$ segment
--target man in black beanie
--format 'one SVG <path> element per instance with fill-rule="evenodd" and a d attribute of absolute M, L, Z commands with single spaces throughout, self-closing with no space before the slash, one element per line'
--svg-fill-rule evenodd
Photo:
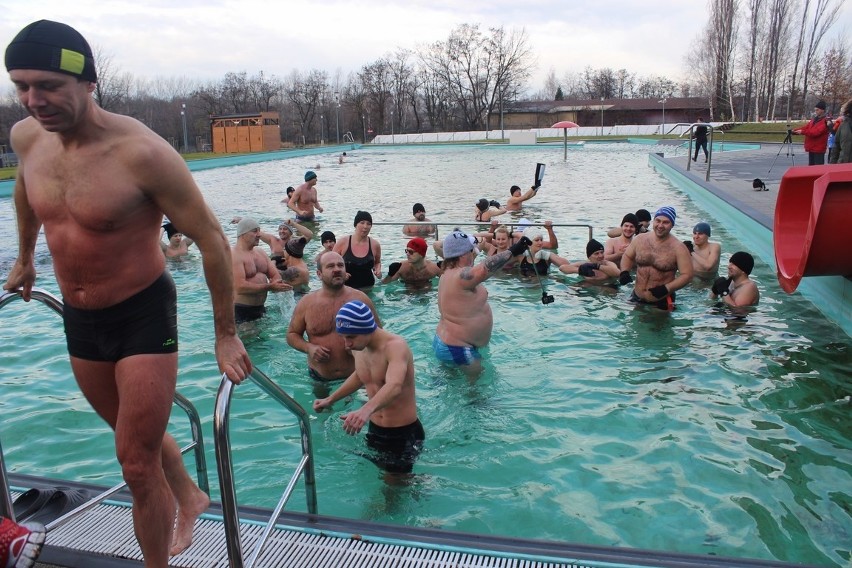
<path fill-rule="evenodd" d="M 43 20 L 27 25 L 6 48 L 5 63 L 19 100 L 30 116 L 12 126 L 10 143 L 20 159 L 14 193 L 20 252 L 3 289 L 19 292 L 29 302 L 36 276 L 34 253 L 42 225 L 64 304 L 63 317 L 72 369 L 84 396 L 115 432 L 116 452 L 133 499 L 134 528 L 147 568 L 167 567 L 168 557 L 189 547 L 196 518 L 207 508 L 210 498 L 197 487 L 187 473 L 176 441 L 166 433 L 176 384 L 178 354 L 175 288 L 160 248 L 160 234 L 164 213 L 202 252 L 206 278 L 212 299 L 216 341 L 214 352 L 220 371 L 237 384 L 251 371 L 251 363 L 234 325 L 233 279 L 228 241 L 218 221 L 205 202 L 184 161 L 167 142 L 136 120 L 100 109 L 91 98 L 97 79 L 91 48 L 81 34 L 66 24 Z M 125 244 L 131 240 L 136 244 L 130 252 Z"/>
<path fill-rule="evenodd" d="M 731 306 L 749 306 L 756 305 L 759 301 L 760 294 L 756 284 L 750 277 L 754 264 L 754 258 L 748 252 L 738 251 L 731 256 L 727 269 L 728 277 L 720 277 L 715 280 L 711 289 L 711 299 L 721 298 L 727 304 Z"/>
<path fill-rule="evenodd" d="M 574 262 L 560 266 L 559 270 L 566 274 L 578 274 L 583 277 L 586 281 L 595 284 L 603 284 L 611 281 L 619 276 L 620 272 L 619 266 L 611 261 L 606 260 L 604 253 L 605 249 L 604 245 L 595 239 L 591 239 L 586 246 L 587 260 Z"/>

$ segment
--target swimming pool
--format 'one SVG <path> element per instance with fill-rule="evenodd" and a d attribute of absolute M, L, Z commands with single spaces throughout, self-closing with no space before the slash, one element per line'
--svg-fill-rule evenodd
<path fill-rule="evenodd" d="M 583 287 L 571 279 L 551 275 L 544 284 L 557 301 L 542 306 L 538 284 L 501 276 L 487 282 L 496 324 L 484 375 L 474 386 L 435 363 L 430 347 L 437 316 L 434 291 L 409 293 L 399 284 L 376 288 L 372 294 L 387 329 L 406 337 L 414 350 L 420 415 L 427 432 L 426 449 L 415 467 L 416 480 L 406 488 L 385 486 L 376 467 L 358 455 L 364 439 L 345 436 L 336 418 L 346 407 L 313 418 L 319 506 L 323 514 L 484 533 L 744 557 L 775 558 L 829 566 L 849 563 L 852 453 L 848 423 L 850 340 L 807 302 L 779 291 L 771 268 L 758 261 L 754 274 L 762 291 L 761 306 L 744 322 L 732 321 L 706 298 L 706 290 L 686 289 L 679 296 L 679 309 L 672 316 L 627 305 L 626 291 Z M 431 220 L 468 221 L 479 196 L 505 201 L 510 184 L 530 185 L 536 161 L 548 163 L 543 191 L 525 207 L 525 217 L 594 225 L 598 239 L 628 211 L 672 203 L 680 213 L 675 233 L 686 239 L 694 223 L 708 216 L 647 166 L 647 148 L 602 143 L 571 152 L 564 164 L 561 148 L 461 147 L 358 150 L 340 167 L 334 157 L 305 157 L 195 173 L 223 224 L 235 215 L 254 215 L 265 229 L 275 228 L 285 189 L 318 163 L 320 201 L 326 209 L 320 228 L 347 235 L 356 209 L 370 210 L 376 221 L 407 221 L 415 200 L 423 203 Z M 109 483 L 118 480 L 110 434 L 89 410 L 70 378 L 61 333 L 55 315 L 17 302 L 3 309 L 0 421 L 8 466 L 15 471 Z M 296 423 L 281 424 L 281 414 L 253 386 L 238 389 L 231 418 L 239 503 L 271 506 L 294 465 L 299 448 Z M 211 315 L 197 257 L 171 267 L 179 289 L 182 351 L 180 389 L 203 413 L 211 462 L 211 408 L 218 382 L 211 352 Z M 303 356 L 287 347 L 284 336 L 293 299 L 280 294 L 268 302 L 272 313 L 246 343 L 256 364 L 307 408 L 314 399 Z M 10 202 L 2 199 L 0 209 L 0 274 L 7 274 L 16 246 Z M 395 227 L 375 226 L 373 234 L 382 241 L 384 266 L 401 258 L 405 241 Z M 587 236 L 584 229 L 559 229 L 561 256 L 581 258 Z M 740 246 L 718 221 L 709 219 L 725 259 Z M 38 251 L 39 285 L 55 292 L 47 250 Z"/>

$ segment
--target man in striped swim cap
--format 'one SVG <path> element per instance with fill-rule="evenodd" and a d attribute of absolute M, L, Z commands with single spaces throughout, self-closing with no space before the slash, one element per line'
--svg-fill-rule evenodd
<path fill-rule="evenodd" d="M 656 212 L 653 218 L 651 232 L 636 235 L 622 257 L 619 280 L 623 285 L 633 281 L 630 271 L 636 266 L 636 281 L 630 298 L 632 302 L 652 305 L 665 310 L 673 310 L 675 303 L 675 292 L 690 283 L 693 277 L 693 267 L 691 257 L 686 245 L 670 233 L 676 222 L 676 209 L 671 206 L 662 206 Z"/>
<path fill-rule="evenodd" d="M 412 471 L 414 462 L 422 449 L 425 433 L 417 415 L 413 355 L 405 339 L 378 327 L 369 306 L 360 301 L 349 301 L 338 310 L 335 319 L 336 332 L 344 339 L 346 349 L 353 353 L 355 360 L 355 371 L 327 398 L 314 400 L 313 408 L 317 412 L 330 408 L 336 402 L 364 387 L 369 400 L 358 409 L 341 415 L 344 431 L 354 436 L 368 423 L 367 444 L 375 453 L 368 457 L 389 474 L 406 474 Z"/>
<path fill-rule="evenodd" d="M 218 369 L 237 384 L 251 371 L 251 362 L 236 332 L 233 308 L 233 279 L 228 241 L 214 213 L 208 208 L 183 159 L 165 140 L 134 119 L 104 111 L 91 98 L 97 79 L 92 51 L 81 34 L 66 24 L 41 19 L 23 28 L 6 48 L 4 61 L 19 100 L 30 116 L 12 126 L 10 143 L 20 159 L 14 195 L 20 244 L 18 257 L 3 288 L 18 291 L 29 301 L 36 275 L 34 253 L 42 225 L 64 305 L 63 318 L 72 370 L 85 397 L 115 432 L 116 452 L 133 499 L 134 528 L 147 568 L 166 568 L 169 558 L 190 546 L 194 522 L 209 506 L 209 498 L 188 476 L 176 441 L 166 433 L 175 389 L 178 360 L 176 292 L 160 246 L 160 231 L 165 213 L 176 229 L 194 241 L 203 256 L 205 274 L 212 297 Z"/>

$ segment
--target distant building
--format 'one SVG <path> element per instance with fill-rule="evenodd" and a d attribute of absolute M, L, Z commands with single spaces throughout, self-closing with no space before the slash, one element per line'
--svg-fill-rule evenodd
<path fill-rule="evenodd" d="M 694 123 L 699 116 L 709 121 L 710 113 L 708 99 L 699 97 L 673 98 L 662 99 L 581 99 L 550 101 L 523 101 L 504 103 L 503 116 L 503 128 L 516 130 L 527 129 L 548 128 L 554 123 L 565 120 L 571 121 L 583 126 L 603 125 L 608 126 L 631 124 L 639 125 L 658 124 Z M 491 112 L 490 119 L 491 128 L 500 127 L 500 111 Z"/>
<path fill-rule="evenodd" d="M 276 150 L 281 149 L 280 121 L 278 112 L 260 112 L 241 114 L 210 116 L 212 148 L 214 153 L 243 153 Z"/>

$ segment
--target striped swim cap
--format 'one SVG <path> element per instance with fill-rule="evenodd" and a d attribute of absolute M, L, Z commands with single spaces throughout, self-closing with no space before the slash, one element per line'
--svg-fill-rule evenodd
<path fill-rule="evenodd" d="M 346 335 L 351 335 L 368 334 L 372 333 L 377 329 L 377 325 L 373 316 L 371 309 L 364 303 L 360 301 L 349 301 L 341 307 L 336 316 L 335 321 L 337 334 Z"/>
<path fill-rule="evenodd" d="M 675 225 L 676 216 L 676 212 L 674 207 L 670 206 L 661 206 L 655 213 L 655 218 L 660 216 L 668 218 L 671 221 L 672 225 Z"/>

